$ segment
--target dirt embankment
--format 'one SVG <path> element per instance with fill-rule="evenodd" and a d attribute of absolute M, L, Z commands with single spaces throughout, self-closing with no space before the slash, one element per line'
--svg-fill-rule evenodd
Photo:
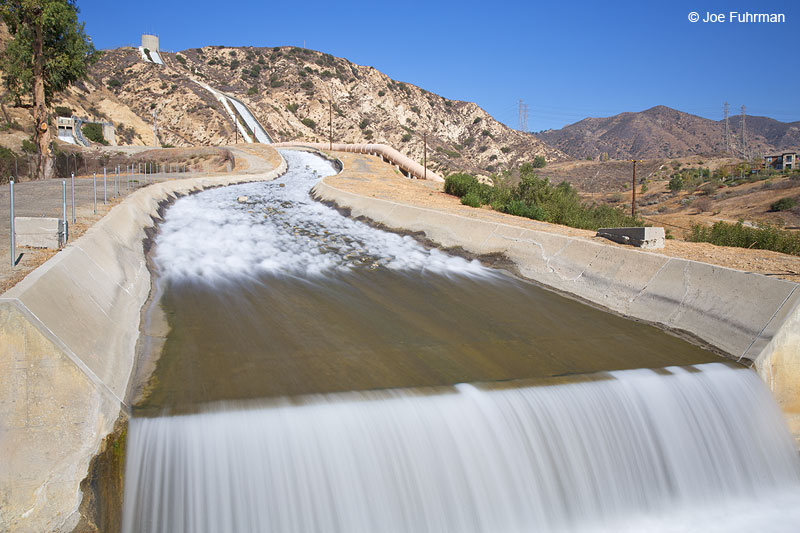
<path fill-rule="evenodd" d="M 335 187 L 350 192 L 416 206 L 444 211 L 470 218 L 477 218 L 542 231 L 557 233 L 595 241 L 610 246 L 623 246 L 595 236 L 595 232 L 547 223 L 497 212 L 486 206 L 478 209 L 462 205 L 459 199 L 443 192 L 443 185 L 421 180 L 409 180 L 375 157 L 341 153 L 335 153 L 345 164 L 349 172 L 327 178 L 326 182 Z M 800 283 L 800 257 L 762 250 L 722 247 L 704 243 L 694 243 L 673 239 L 666 242 L 665 248 L 657 253 L 780 278 Z"/>

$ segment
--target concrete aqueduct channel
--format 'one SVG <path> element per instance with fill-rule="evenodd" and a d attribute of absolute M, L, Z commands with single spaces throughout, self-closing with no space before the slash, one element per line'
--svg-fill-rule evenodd
<path fill-rule="evenodd" d="M 152 185 L 131 195 L 91 229 L 0 298 L 0 449 L 3 459 L 0 481 L 3 490 L 0 529 L 17 531 L 72 530 L 80 522 L 81 488 L 91 461 L 118 420 L 131 414 L 142 318 L 154 286 L 146 248 L 163 216 L 165 205 L 174 198 L 207 189 L 247 182 L 271 182 L 287 172 L 286 159 L 273 152 L 273 170 L 258 174 L 186 179 Z M 485 221 L 353 193 L 335 185 L 337 179 L 364 179 L 347 162 L 382 165 L 373 155 L 349 154 L 339 177 L 319 180 L 311 191 L 314 197 L 382 227 L 424 237 L 428 245 L 458 249 L 471 257 L 501 257 L 520 277 L 614 313 L 686 335 L 735 361 L 750 361 L 790 420 L 800 412 L 800 292 L 797 284 L 710 265 L 594 243 L 502 223 Z M 760 453 L 766 454 L 731 484 L 763 474 L 794 487 L 797 465 L 796 451 L 787 451 L 784 440 L 769 434 Z M 775 431 L 769 416 L 758 417 L 766 398 L 748 380 L 739 398 L 727 388 L 714 398 L 732 402 L 726 417 L 740 410 L 749 425 L 736 431 L 737 440 L 759 439 L 758 431 Z M 516 416 L 501 406 L 489 407 L 487 402 L 523 401 L 500 393 L 484 399 L 468 386 L 458 386 L 456 395 L 475 399 L 474 408 L 493 409 L 497 417 Z M 410 176 L 420 178 L 419 170 L 375 145 L 350 150 L 375 154 Z M 322 238 L 321 248 L 330 247 L 332 229 L 288 224 L 288 229 L 304 238 Z M 346 257 L 362 266 L 392 269 L 379 255 L 361 252 L 367 242 Z M 430 252 L 444 269 L 452 262 L 448 255 L 422 246 L 398 255 L 410 259 Z M 435 394 L 443 418 L 423 422 L 440 426 L 462 407 L 447 406 L 448 394 Z M 650 328 L 637 330 L 645 339 L 671 346 L 679 340 Z M 458 509 L 447 504 L 431 513 L 441 512 L 447 527 L 458 527 Z M 627 320 L 600 312 L 596 321 L 624 330 Z M 697 390 L 692 371 L 673 370 L 687 389 Z M 243 510 L 220 508 L 214 519 L 238 520 Z M 355 529 L 368 526 L 350 513 L 338 517 Z M 407 316 L 410 323 L 435 325 L 436 317 Z M 458 269 L 486 269 L 473 261 L 458 258 Z M 141 530 L 135 514 L 128 513 L 126 531 Z M 401 521 L 409 509 L 389 506 L 389 515 Z M 738 454 L 760 449 L 755 443 L 739 442 Z M 689 365 L 690 361 L 666 359 L 651 366 Z M 508 511 L 519 520 L 539 520 L 520 511 L 524 506 Z M 276 392 L 277 396 L 315 393 L 301 388 Z M 180 517 L 159 515 L 170 528 L 182 523 Z M 166 512 L 157 507 L 134 507 L 135 512 Z M 694 361 L 706 363 L 715 355 L 706 352 Z M 440 384 L 451 387 L 460 382 L 455 371 L 452 380 Z M 435 386 L 412 381 L 393 386 Z M 420 246 L 406 235 L 403 246 Z M 373 412 L 374 423 L 379 424 L 386 416 Z M 391 495 L 396 488 L 380 487 L 381 494 Z M 557 297 L 544 290 L 542 302 Z M 699 371 L 724 377 L 725 371 Z M 582 481 L 575 485 L 576 492 L 586 488 Z M 629 375 L 609 377 L 625 382 Z M 722 438 L 719 447 L 734 445 Z M 290 208 L 278 203 L 274 212 Z M 739 369 L 734 376 L 752 375 Z M 337 398 L 334 404 L 356 400 Z M 638 332 L 625 337 L 635 342 Z M 543 397 L 527 401 L 551 402 Z M 521 283 L 503 278 L 499 283 Z M 702 490 L 716 491 L 714 484 Z"/>

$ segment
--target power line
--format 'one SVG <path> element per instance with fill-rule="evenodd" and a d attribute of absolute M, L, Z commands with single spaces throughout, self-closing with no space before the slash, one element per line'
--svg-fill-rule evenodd
<path fill-rule="evenodd" d="M 527 132 L 528 107 L 521 98 L 519 101 L 519 109 L 518 107 L 519 115 L 519 130 L 523 132 Z"/>

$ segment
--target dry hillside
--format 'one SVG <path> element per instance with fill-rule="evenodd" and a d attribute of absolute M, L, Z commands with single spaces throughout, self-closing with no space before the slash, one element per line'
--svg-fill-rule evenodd
<path fill-rule="evenodd" d="M 329 127 L 329 94 L 333 95 L 333 128 L 335 141 L 387 143 L 421 162 L 423 155 L 422 132 L 428 132 L 428 158 L 433 168 L 447 171 L 466 170 L 484 175 L 543 155 L 550 161 L 565 159 L 564 155 L 533 136 L 513 130 L 498 122 L 474 103 L 449 100 L 412 85 L 393 80 L 371 67 L 356 65 L 345 59 L 302 48 L 250 48 L 207 47 L 162 55 L 166 65 L 160 66 L 142 61 L 138 50 L 131 48 L 108 50 L 91 70 L 91 80 L 77 86 L 63 100 L 62 104 L 123 123 L 123 142 L 152 144 L 152 112 L 158 111 L 159 141 L 177 146 L 230 144 L 235 140 L 232 121 L 214 97 L 195 81 L 200 81 L 245 102 L 276 140 L 327 140 Z"/>

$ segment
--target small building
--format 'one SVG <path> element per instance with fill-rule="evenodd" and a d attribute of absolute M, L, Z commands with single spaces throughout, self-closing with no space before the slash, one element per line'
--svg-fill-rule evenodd
<path fill-rule="evenodd" d="M 160 56 L 159 45 L 159 36 L 148 34 L 142 34 L 141 39 L 141 45 L 139 48 L 140 53 L 143 61 L 160 65 L 164 64 Z"/>
<path fill-rule="evenodd" d="M 764 156 L 765 167 L 781 171 L 790 170 L 800 168 L 797 161 L 798 155 L 798 151 L 787 151 Z"/>

